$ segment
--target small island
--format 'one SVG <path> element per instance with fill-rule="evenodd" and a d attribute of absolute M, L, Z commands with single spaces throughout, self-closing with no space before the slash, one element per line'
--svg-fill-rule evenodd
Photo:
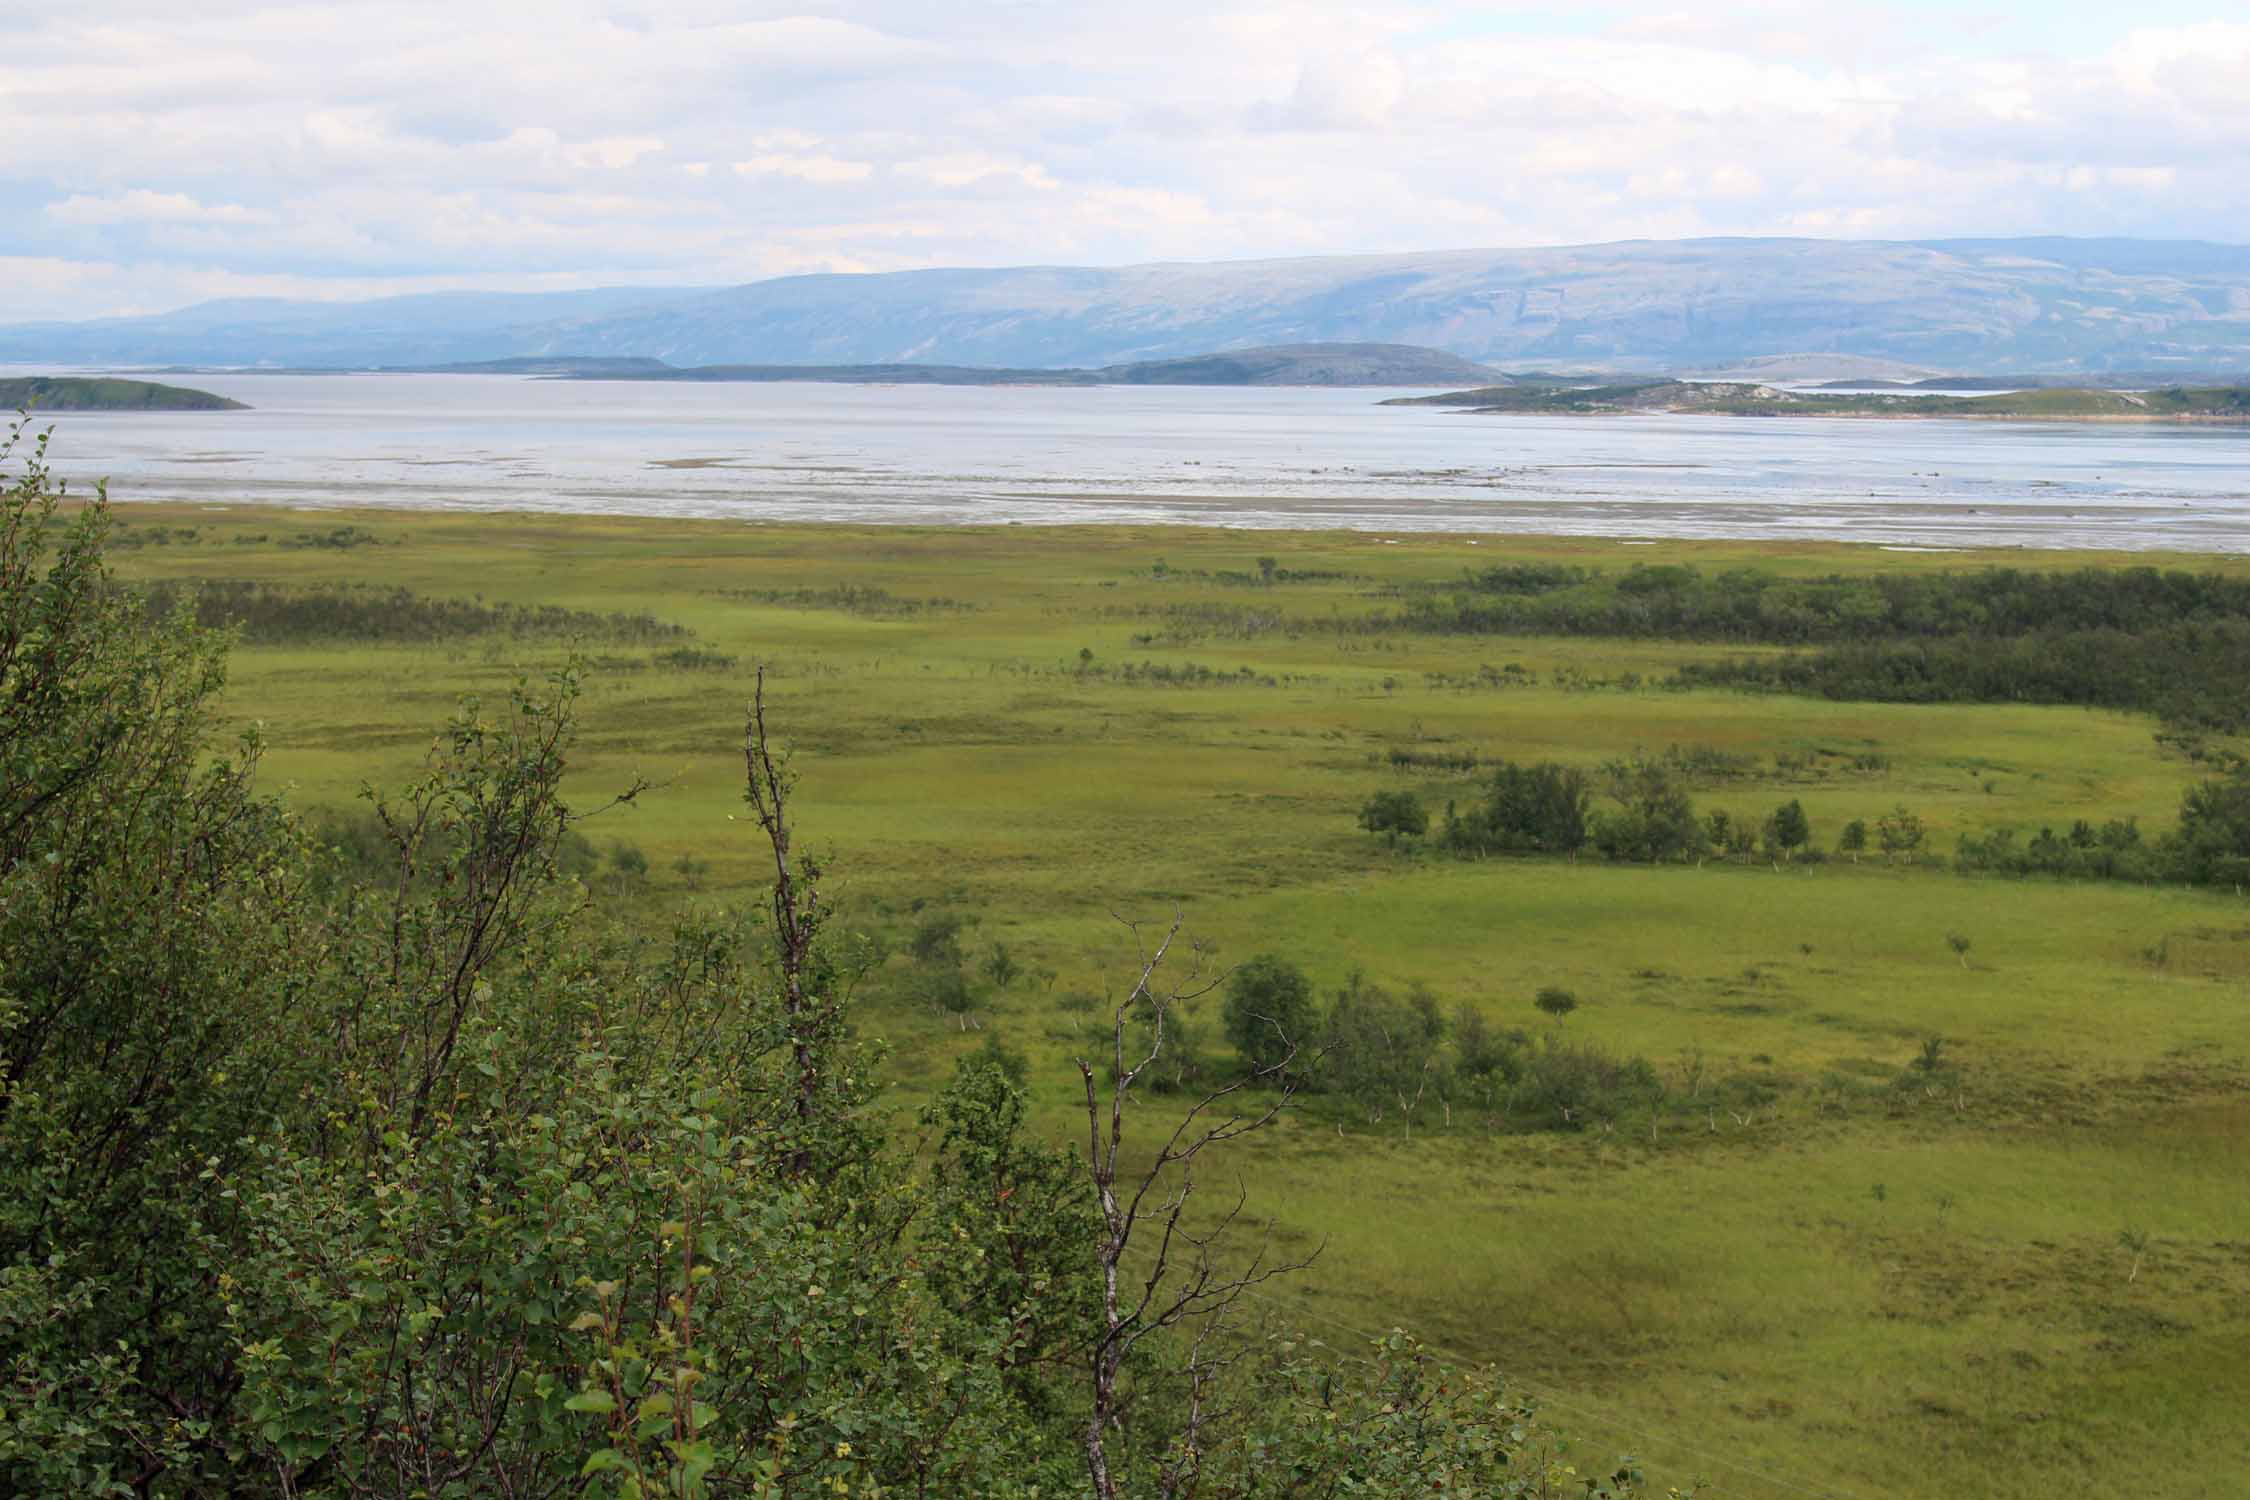
<path fill-rule="evenodd" d="M 1804 416 L 2061 421 L 2097 421 L 2250 424 L 2250 386 L 2170 387 L 2138 391 L 2069 387 L 2023 390 L 1964 397 L 1879 392 L 1851 394 L 1798 391 L 1765 384 L 1653 380 L 1588 386 L 1522 383 L 1474 388 L 1428 396 L 1391 398 L 1383 405 L 1431 405 L 1462 409 L 1471 414 L 1700 414 L 1738 416 Z"/>
<path fill-rule="evenodd" d="M 112 411 L 213 411 L 250 409 L 244 403 L 196 389 L 131 379 L 34 376 L 0 379 L 0 409 L 12 410 L 35 409 L 41 413 Z"/>

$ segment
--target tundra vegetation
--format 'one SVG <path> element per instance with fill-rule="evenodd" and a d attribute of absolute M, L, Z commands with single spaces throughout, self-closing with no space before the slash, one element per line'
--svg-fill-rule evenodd
<path fill-rule="evenodd" d="M 1582 1468 L 1489 1369 L 1455 1369 L 1395 1332 L 1341 1362 L 1271 1330 L 1244 1297 L 1309 1260 L 1234 1234 L 1242 1205 L 1207 1214 L 1196 1173 L 1282 1116 L 1293 1044 L 1157 1117 L 1144 1096 L 1175 1018 L 1205 988 L 1175 919 L 1135 955 L 1105 1037 L 1079 1064 L 1090 1150 L 1079 1156 L 1027 1129 L 1024 1063 L 997 1045 L 964 1057 L 912 1121 L 880 1110 L 881 1047 L 854 1026 L 853 997 L 875 950 L 836 919 L 827 864 L 800 837 L 796 774 L 756 678 L 740 740 L 744 817 L 763 856 L 763 913 L 690 908 L 664 926 L 607 920 L 581 878 L 595 861 L 581 824 L 652 790 L 634 776 L 591 805 L 565 797 L 583 689 L 576 656 L 492 701 L 465 698 L 397 788 L 367 791 L 363 835 L 332 851 L 259 782 L 260 735 L 222 739 L 212 718 L 232 643 L 186 599 L 162 614 L 109 571 L 105 503 L 62 517 L 36 442 L 0 505 L 0 1434 L 0 1486 L 18 1495 L 1170 1496 L 1444 1492 L 1627 1496 L 1644 1488 L 1632 1459 Z M 916 961 L 961 985 L 961 919 L 932 916 L 914 931 Z M 1017 967 L 996 945 L 983 974 L 1005 991 Z M 618 850 L 614 870 L 637 880 L 647 864 Z"/>
<path fill-rule="evenodd" d="M 1203 1494 L 1490 1492 L 1498 1452 L 1526 1485 L 1609 1485 L 1625 1452 L 1660 1486 L 1706 1475 L 1728 1494 L 2190 1492 L 2249 1463 L 2250 1213 L 2239 1190 L 2250 952 L 2235 873 L 2250 849 L 2232 652 L 2179 649 L 2242 629 L 2250 574 L 2232 561 L 1905 554 L 1850 548 L 1077 529 L 920 531 L 362 512 L 343 546 L 334 514 L 149 507 L 22 524 L 48 561 L 11 573 L 10 599 L 78 599 L 120 656 L 50 702 L 54 729 L 10 734 L 11 777 L 62 776 L 113 730 L 121 758 L 32 807 L 8 875 L 5 1171 L 6 1329 L 0 1456 L 15 1487 L 441 1494 L 464 1464 L 609 1493 L 1012 1493 L 1183 1493 L 1196 1454 Z M 2072 684 L 2026 642 L 2086 635 L 2106 685 Z M 1842 651 L 1937 663 L 1919 678 L 1831 669 Z M 781 788 L 786 852 L 745 787 Z M 1151 1169 L 1154 1221 L 1115 1218 Z M 1142 1305 L 1147 1257 L 1168 1241 L 1170 1276 Z M 151 615 L 102 574 L 184 607 Z M 754 694 L 776 733 L 744 736 Z"/>

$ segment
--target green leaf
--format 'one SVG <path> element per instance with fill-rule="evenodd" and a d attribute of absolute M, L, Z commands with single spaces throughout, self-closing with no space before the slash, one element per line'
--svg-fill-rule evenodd
<path fill-rule="evenodd" d="M 589 1389 L 580 1392 L 564 1403 L 566 1410 L 590 1413 L 609 1413 L 615 1411 L 616 1403 L 611 1393 L 597 1389 Z"/>

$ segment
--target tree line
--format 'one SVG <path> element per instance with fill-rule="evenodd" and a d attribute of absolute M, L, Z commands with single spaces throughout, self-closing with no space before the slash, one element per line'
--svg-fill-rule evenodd
<path fill-rule="evenodd" d="M 1674 685 L 1736 687 L 1852 701 L 1932 703 L 2026 703 L 2096 707 L 2153 714 L 2173 727 L 2229 733 L 2250 729 L 2250 624 L 2234 621 L 2201 621 L 2137 629 L 2040 630 L 2017 636 L 1962 635 L 1956 637 L 1831 645 L 1819 650 L 1682 665 L 1671 680 Z"/>
<path fill-rule="evenodd" d="M 1847 700 L 2069 704 L 2148 712 L 2174 724 L 2228 732 L 2250 727 L 2250 579 L 2153 567 L 2040 571 L 1996 567 L 1957 572 L 1789 577 L 1743 567 L 1709 573 L 1689 565 L 1638 565 L 1620 573 L 1560 564 L 1525 563 L 1489 567 L 1405 604 L 1386 620 L 1396 628 L 1442 633 L 1586 635 L 1783 646 L 1793 651 L 1682 667 L 1672 686 L 1738 686 Z"/>
<path fill-rule="evenodd" d="M 692 631 L 642 612 L 597 612 L 556 606 L 427 597 L 407 588 L 344 584 L 289 586 L 249 580 L 205 579 L 191 582 L 159 581 L 137 590 L 149 613 L 162 618 L 184 609 L 206 630 L 234 630 L 248 643 L 266 645 L 322 643 L 424 643 L 481 635 L 556 638 L 615 644 L 665 644 L 687 641 Z"/>
<path fill-rule="evenodd" d="M 2041 632 L 2140 631 L 2178 626 L 2250 622 L 2250 579 L 2149 567 L 2039 571 L 1996 567 L 1962 571 L 1796 577 L 1739 567 L 1711 573 L 1685 564 L 1636 565 L 1620 574 L 1565 564 L 1504 564 L 1468 574 L 1444 592 L 1406 601 L 1399 617 L 1413 628 L 1464 633 L 1596 635 L 1784 645 L 1833 644 L 1879 638 L 2013 637 Z"/>
<path fill-rule="evenodd" d="M 1639 862 L 1688 861 L 1714 857 L 1787 863 L 1825 858 L 1801 799 L 1793 798 L 1760 815 L 1697 807 L 1677 756 L 1636 756 L 1588 770 L 1549 762 L 1527 765 L 1503 761 L 1482 778 L 1477 798 L 1448 802 L 1436 826 L 1418 794 L 1407 790 L 1378 790 L 1358 810 L 1358 825 L 1394 847 L 1427 837 L 1449 854 L 1470 858 L 1496 855 L 1573 857 L 1590 850 L 1609 860 Z M 1979 871 L 2239 886 L 2250 882 L 2250 765 L 2236 764 L 2186 791 L 2175 828 L 2149 839 L 2134 820 L 2078 821 L 2062 835 L 2047 827 L 2028 840 L 2012 828 L 1959 838 L 1954 857 L 1956 868 Z M 1834 852 L 1854 860 L 1871 853 L 1910 863 L 1924 856 L 1928 830 L 1919 815 L 1901 803 L 1875 820 L 1853 819 L 1838 829 Z"/>

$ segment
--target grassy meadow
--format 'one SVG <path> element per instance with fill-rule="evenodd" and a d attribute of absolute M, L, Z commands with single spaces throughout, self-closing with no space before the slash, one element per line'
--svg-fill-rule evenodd
<path fill-rule="evenodd" d="M 1272 1301 L 1337 1346 L 1397 1323 L 1521 1379 L 1598 1455 L 1631 1450 L 1673 1483 L 1704 1474 L 1726 1495 L 2190 1495 L 2250 1466 L 2250 1244 L 2250 910 L 2238 892 L 1980 878 L 1869 857 L 1798 867 L 1454 859 L 1386 847 L 1353 823 L 1370 792 L 1409 787 L 1434 808 L 1476 794 L 1464 757 L 1586 764 L 1677 745 L 1738 757 L 1696 802 L 1757 817 L 1797 797 L 1826 848 L 1847 820 L 1912 807 L 1941 855 L 1959 834 L 2130 817 L 2160 831 L 2202 769 L 2157 745 L 2149 718 L 2071 708 L 1859 704 L 1653 686 L 1681 662 L 1732 651 L 1671 643 L 1364 633 L 1338 627 L 1406 586 L 1504 559 L 1851 572 L 1979 566 L 1996 557 L 1840 547 L 1117 529 L 921 530 L 139 505 L 121 508 L 128 578 L 399 586 L 429 597 L 646 613 L 692 631 L 692 651 L 595 642 L 576 783 L 590 803 L 638 773 L 662 786 L 587 830 L 646 852 L 644 879 L 594 878 L 620 911 L 652 920 L 679 903 L 751 902 L 762 848 L 738 812 L 741 721 L 753 663 L 768 665 L 770 710 L 799 757 L 801 830 L 830 855 L 847 920 L 899 943 L 921 909 L 973 915 L 972 954 L 1004 942 L 1031 972 L 958 1019 L 904 999 L 897 953 L 866 982 L 861 1023 L 890 1044 L 900 1103 L 912 1104 L 989 1035 L 1028 1054 L 1042 1123 L 1065 1139 L 1090 1013 L 1070 999 L 1124 984 L 1132 942 L 1113 914 L 1185 921 L 1222 964 L 1278 951 L 1333 988 L 1354 969 L 1536 1031 L 1539 986 L 1573 990 L 1567 1035 L 1651 1061 L 1686 1107 L 1605 1128 L 1495 1131 L 1464 1101 L 1373 1122 L 1318 1101 L 1232 1159 L 1283 1246 L 1326 1249 Z M 403 782 L 455 702 L 561 660 L 560 639 L 499 633 L 400 645 L 250 644 L 233 656 L 229 713 L 265 726 L 268 781 L 304 806 L 349 807 L 362 784 Z M 1952 1087 L 1915 1086 L 1904 1070 L 1928 1037 L 1944 1037 Z"/>

